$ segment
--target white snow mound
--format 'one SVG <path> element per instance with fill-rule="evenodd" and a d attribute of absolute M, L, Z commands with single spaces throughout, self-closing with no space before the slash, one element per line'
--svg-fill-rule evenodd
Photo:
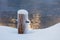
<path fill-rule="evenodd" d="M 17 29 L 4 26 L 0 26 L 0 40 L 60 40 L 60 23 L 57 23 L 57 24 L 45 29 L 32 30 L 28 32 L 30 33 L 24 34 L 18 34 Z"/>

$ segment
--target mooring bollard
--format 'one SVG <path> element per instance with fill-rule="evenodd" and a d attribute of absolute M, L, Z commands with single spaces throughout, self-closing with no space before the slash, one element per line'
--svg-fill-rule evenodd
<path fill-rule="evenodd" d="M 23 34 L 27 32 L 30 24 L 28 17 L 28 11 L 27 11 L 23 9 L 19 10 L 18 9 L 17 17 L 18 15 L 17 20 L 17 24 L 18 30 L 18 34 Z M 28 25 L 27 26 L 27 24 L 28 24 Z"/>

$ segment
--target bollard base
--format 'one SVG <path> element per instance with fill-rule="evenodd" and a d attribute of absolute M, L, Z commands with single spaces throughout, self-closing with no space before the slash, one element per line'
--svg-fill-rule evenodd
<path fill-rule="evenodd" d="M 23 27 L 20 26 L 18 29 L 18 34 L 24 34 L 24 30 Z"/>

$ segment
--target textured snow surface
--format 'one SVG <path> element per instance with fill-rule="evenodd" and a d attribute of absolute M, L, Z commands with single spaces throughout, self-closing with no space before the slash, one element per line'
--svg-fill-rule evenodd
<path fill-rule="evenodd" d="M 31 30 L 26 34 L 18 34 L 17 29 L 4 26 L 0 26 L 0 40 L 60 40 L 60 23 L 58 23 L 48 28 L 43 29 Z"/>

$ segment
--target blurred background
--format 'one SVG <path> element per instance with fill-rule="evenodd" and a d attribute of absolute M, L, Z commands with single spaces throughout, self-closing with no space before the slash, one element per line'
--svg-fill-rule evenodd
<path fill-rule="evenodd" d="M 46 28 L 55 24 L 59 22 L 60 22 L 60 0 L 0 0 L 0 26 L 3 26 L 1 25 L 5 26 L 9 26 L 14 28 L 18 27 L 16 26 L 17 24 L 17 20 L 16 22 L 17 16 L 17 11 L 20 9 L 24 9 L 28 10 L 29 14 L 29 18 L 31 22 L 30 26 L 31 24 L 31 28 L 35 29 L 39 29 Z"/>

